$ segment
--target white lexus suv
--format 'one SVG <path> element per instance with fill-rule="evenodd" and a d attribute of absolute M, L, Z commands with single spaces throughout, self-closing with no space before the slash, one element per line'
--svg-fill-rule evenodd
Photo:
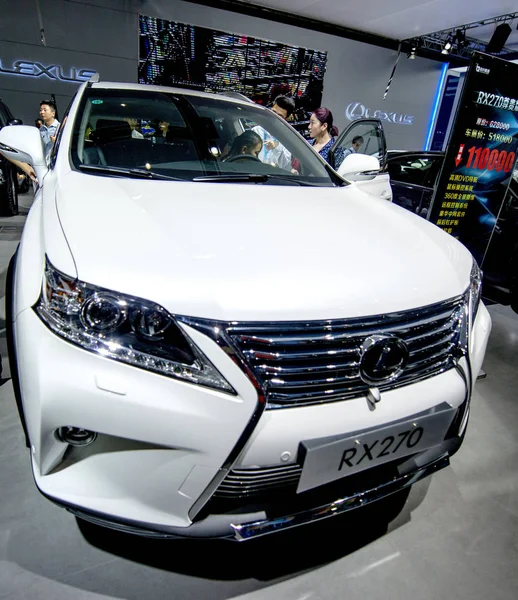
<path fill-rule="evenodd" d="M 491 325 L 489 314 L 480 300 L 480 272 L 467 249 L 439 228 L 377 196 L 390 197 L 387 176 L 376 176 L 382 149 L 376 123 L 360 122 L 364 154 L 350 155 L 333 171 L 294 129 L 268 109 L 235 98 L 180 89 L 93 81 L 81 86 L 67 111 L 49 161 L 44 160 L 38 129 L 24 125 L 0 131 L 0 149 L 6 156 L 32 163 L 40 181 L 18 250 L 10 265 L 7 296 L 9 348 L 14 387 L 37 487 L 46 497 L 80 517 L 106 526 L 151 536 L 217 537 L 244 540 L 326 518 L 387 496 L 448 465 L 465 434 L 474 382 L 481 366 Z M 289 165 L 268 164 L 260 160 L 257 130 L 282 148 Z M 337 143 L 346 147 L 355 131 L 349 129 Z"/>

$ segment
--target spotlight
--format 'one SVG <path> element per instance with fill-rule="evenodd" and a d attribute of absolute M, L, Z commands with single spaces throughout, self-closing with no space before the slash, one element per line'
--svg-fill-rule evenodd
<path fill-rule="evenodd" d="M 452 44 L 449 38 L 444 45 L 444 46 L 441 52 L 443 54 L 449 54 L 450 51 L 452 47 Z"/>
<path fill-rule="evenodd" d="M 410 59 L 412 60 L 416 58 L 416 53 L 418 46 L 418 41 L 414 40 L 413 40 L 410 45 L 410 49 L 411 48 L 407 55 L 408 59 Z"/>

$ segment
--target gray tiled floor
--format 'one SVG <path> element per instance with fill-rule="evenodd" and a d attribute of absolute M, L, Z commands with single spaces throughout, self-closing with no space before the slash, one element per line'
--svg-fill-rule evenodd
<path fill-rule="evenodd" d="M 413 487 L 400 514 L 385 528 L 380 520 L 378 508 L 282 535 L 242 545 L 225 542 L 159 541 L 133 538 L 112 532 L 79 527 L 75 519 L 40 496 L 33 483 L 29 463 L 17 417 L 10 380 L 3 380 L 0 389 L 0 599 L 18 600 L 169 599 L 201 599 L 222 600 L 234 598 L 254 600 L 405 599 L 469 599 L 516 600 L 518 596 L 518 388 L 518 316 L 508 308 L 492 305 L 493 330 L 484 367 L 489 377 L 477 384 L 467 438 L 449 468 Z"/>

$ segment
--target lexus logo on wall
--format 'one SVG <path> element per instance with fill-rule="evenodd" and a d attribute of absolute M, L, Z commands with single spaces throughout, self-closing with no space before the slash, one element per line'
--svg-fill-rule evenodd
<path fill-rule="evenodd" d="M 47 65 L 39 62 L 20 60 L 14 61 L 11 66 L 8 66 L 4 59 L 0 59 L 0 75 L 3 74 L 37 78 L 42 77 L 46 77 L 50 79 L 65 82 L 75 82 L 80 83 L 88 81 L 96 71 L 85 69 L 79 69 L 75 67 L 67 68 L 60 65 L 54 64 Z"/>
<path fill-rule="evenodd" d="M 359 102 L 352 102 L 345 108 L 345 115 L 348 120 L 352 121 L 363 118 L 373 118 L 401 125 L 413 125 L 415 121 L 415 116 L 392 112 L 387 112 L 382 110 L 372 109 L 367 107 Z"/>

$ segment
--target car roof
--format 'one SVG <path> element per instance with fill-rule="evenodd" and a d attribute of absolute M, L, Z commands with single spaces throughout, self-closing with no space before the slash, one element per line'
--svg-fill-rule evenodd
<path fill-rule="evenodd" d="M 117 82 L 105 82 L 91 83 L 91 89 L 106 89 L 149 92 L 172 93 L 187 96 L 203 97 L 212 99 L 217 98 L 217 99 L 235 104 L 248 105 L 252 104 L 257 107 L 264 109 L 264 107 L 253 102 L 244 96 L 240 98 L 235 95 L 230 96 L 223 93 L 219 94 L 189 89 L 157 85 Z"/>

